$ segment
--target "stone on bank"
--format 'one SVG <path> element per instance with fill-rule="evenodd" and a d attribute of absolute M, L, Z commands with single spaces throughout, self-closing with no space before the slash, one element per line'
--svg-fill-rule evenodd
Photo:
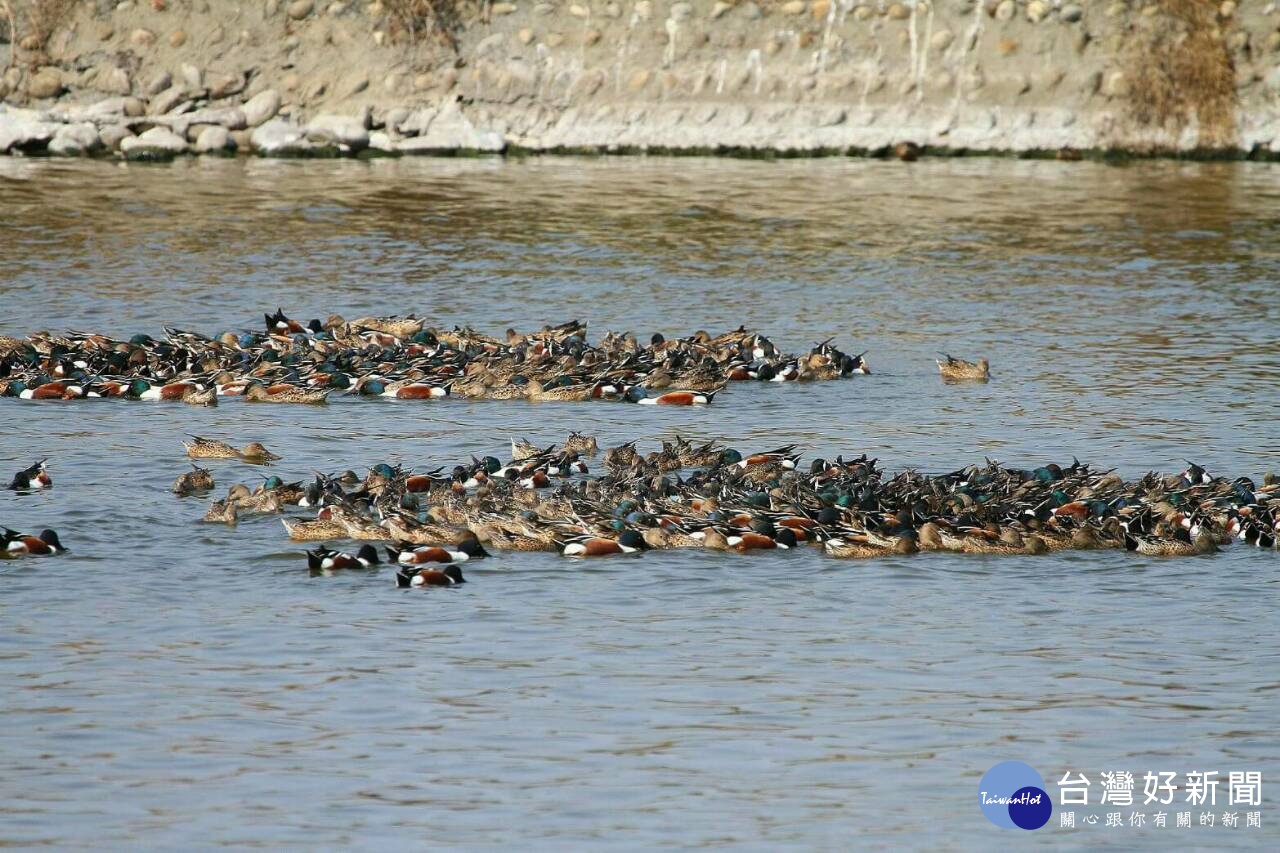
<path fill-rule="evenodd" d="M 215 125 L 205 127 L 199 134 L 195 141 L 193 150 L 199 154 L 216 154 L 233 152 L 235 146 L 228 131 L 225 127 Z"/>
<path fill-rule="evenodd" d="M 32 99 L 44 99 L 58 97 L 64 89 L 62 75 L 58 68 L 44 67 L 34 74 L 27 83 L 27 91 Z"/>
<path fill-rule="evenodd" d="M 253 129 L 250 139 L 253 151 L 258 154 L 269 156 L 294 156 L 306 154 L 314 150 L 314 146 L 308 141 L 304 130 L 293 123 L 280 119 L 273 119 Z"/>
<path fill-rule="evenodd" d="M 53 155 L 62 156 L 82 156 L 94 153 L 102 147 L 102 141 L 94 124 L 85 122 L 76 124 L 67 124 L 59 127 L 50 141 L 48 147 L 48 152 Z"/>
<path fill-rule="evenodd" d="M 128 127 L 122 124 L 107 124 L 99 129 L 99 135 L 102 142 L 106 148 L 114 151 L 120 149 L 122 141 L 134 135 Z"/>
<path fill-rule="evenodd" d="M 241 107 L 248 127 L 255 128 L 263 124 L 274 117 L 281 107 L 281 96 L 273 89 L 267 89 L 253 96 Z"/>
<path fill-rule="evenodd" d="M 316 117 L 307 125 L 306 134 L 309 141 L 321 147 L 337 146 L 341 150 L 356 152 L 369 146 L 369 134 L 363 122 L 355 118 L 337 115 L 324 114 Z"/>
<path fill-rule="evenodd" d="M 146 131 L 139 136 L 124 138 L 120 144 L 120 149 L 128 160 L 167 160 L 187 151 L 188 145 L 185 139 L 167 128 L 157 126 Z"/>
<path fill-rule="evenodd" d="M 49 119 L 45 113 L 32 110 L 9 108 L 0 105 L 0 153 L 44 149 L 61 125 Z"/>

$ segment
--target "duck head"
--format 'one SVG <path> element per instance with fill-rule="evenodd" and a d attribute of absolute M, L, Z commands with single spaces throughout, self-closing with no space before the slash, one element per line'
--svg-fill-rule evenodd
<path fill-rule="evenodd" d="M 641 534 L 637 531 L 628 529 L 623 531 L 618 538 L 619 545 L 638 550 L 650 550 L 650 547 Z"/>

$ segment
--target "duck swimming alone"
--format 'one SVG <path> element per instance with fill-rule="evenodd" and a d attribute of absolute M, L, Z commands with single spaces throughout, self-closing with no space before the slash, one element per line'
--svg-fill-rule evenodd
<path fill-rule="evenodd" d="M 35 491 L 51 487 L 53 483 L 46 469 L 46 460 L 41 460 L 15 474 L 8 488 L 15 491 Z"/>
<path fill-rule="evenodd" d="M 237 459 L 254 464 L 266 464 L 283 458 L 270 452 L 259 442 L 251 442 L 238 450 L 226 442 L 192 435 L 190 442 L 184 442 L 184 447 L 188 456 L 192 458 L 214 458 Z"/>
<path fill-rule="evenodd" d="M 0 550 L 10 555 L 50 556 L 65 553 L 70 550 L 63 546 L 56 532 L 51 529 L 42 530 L 39 535 L 24 534 L 5 528 L 0 536 Z"/>
<path fill-rule="evenodd" d="M 944 358 L 936 360 L 940 373 L 944 380 L 951 381 L 962 381 L 966 380 L 979 381 L 988 381 L 990 376 L 989 363 L 986 358 L 979 358 L 977 362 L 971 362 L 951 356 L 945 353 L 940 353 Z"/>

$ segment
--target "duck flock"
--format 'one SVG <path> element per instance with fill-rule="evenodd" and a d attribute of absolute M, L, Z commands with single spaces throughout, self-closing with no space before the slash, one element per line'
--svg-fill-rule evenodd
<path fill-rule="evenodd" d="M 221 333 L 213 337 L 170 328 L 162 341 L 141 333 L 125 341 L 93 333 L 37 334 L 26 339 L 0 338 L 0 395 L 34 400 L 101 398 L 178 401 L 215 406 L 219 398 L 233 396 L 256 402 L 322 404 L 333 394 L 425 401 L 455 395 L 473 398 L 579 401 L 608 400 L 663 405 L 707 405 L 729 381 L 794 381 L 831 380 L 869 372 L 862 354 L 848 355 L 824 340 L 804 355 L 784 354 L 765 336 L 742 328 L 716 336 L 703 331 L 675 341 L 656 334 L 643 346 L 633 335 L 608 333 L 596 345 L 588 342 L 585 323 L 572 321 L 524 335 L 511 330 L 501 339 L 468 328 L 430 329 L 416 317 L 367 317 L 348 322 L 339 316 L 299 323 L 279 311 L 266 315 L 263 330 Z"/>
<path fill-rule="evenodd" d="M 1274 550 L 1280 526 L 1280 480 L 1218 477 L 1193 464 L 1179 474 L 1128 479 L 1077 461 L 1020 470 L 990 461 L 935 476 L 909 470 L 890 475 L 868 457 L 805 460 L 795 445 L 760 450 L 678 439 L 646 453 L 634 441 L 601 452 L 595 438 L 572 432 L 564 442 L 543 446 L 513 440 L 508 451 L 435 466 L 372 465 L 364 474 L 340 470 L 293 483 L 272 475 L 253 488 L 237 483 L 209 506 L 204 521 L 234 525 L 247 516 L 278 513 L 290 540 L 319 543 L 306 554 L 310 571 L 323 573 L 393 564 L 398 585 L 414 588 L 463 584 L 462 564 L 502 551 L 549 551 L 580 559 L 679 548 L 748 552 L 813 547 L 834 558 L 866 558 L 934 551 L 1034 555 L 1066 549 L 1123 549 L 1154 557 L 1208 554 L 1232 542 Z M 106 397 L 212 404 L 225 395 L 270 402 L 323 403 L 331 393 L 427 400 L 454 395 L 500 399 L 612 400 L 667 405 L 705 405 L 731 380 L 790 381 L 838 379 L 869 372 L 863 355 L 847 355 L 825 340 L 803 355 L 785 355 L 763 335 L 742 328 L 716 337 L 703 332 L 677 340 L 608 334 L 597 345 L 588 342 L 584 323 L 572 322 L 498 340 L 465 328 L 442 332 L 413 317 L 297 322 L 278 312 L 265 316 L 265 330 L 206 336 L 170 329 L 163 341 L 140 335 L 126 341 L 79 333 L 0 340 L 0 390 L 6 396 L 37 400 Z M 280 459 L 256 441 L 240 446 L 194 435 L 185 447 L 188 457 L 266 465 Z M 66 550 L 52 529 L 35 535 L 4 529 L 0 555 L 53 555 Z M 195 465 L 172 488 L 179 495 L 208 495 L 216 488 L 213 470 Z M 21 493 L 53 486 L 43 460 L 14 475 L 10 488 Z M 938 366 L 944 378 L 987 381 L 990 368 L 947 357 Z M 327 546 L 338 539 L 362 542 L 353 554 Z"/>

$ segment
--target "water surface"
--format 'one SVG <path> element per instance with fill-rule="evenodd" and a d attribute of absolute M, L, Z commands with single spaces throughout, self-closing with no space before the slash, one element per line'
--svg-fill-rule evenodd
<path fill-rule="evenodd" d="M 594 328 L 677 334 L 755 325 L 793 351 L 833 335 L 842 349 L 868 352 L 873 376 L 805 386 L 734 385 L 706 410 L 448 400 L 422 404 L 339 400 L 325 408 L 0 401 L 0 476 L 48 455 L 56 485 L 48 495 L 0 495 L 0 523 L 20 529 L 58 528 L 72 556 L 0 563 L 0 842 L 23 845 L 139 847 L 532 846 L 927 847 L 987 848 L 1009 840 L 973 807 L 980 775 L 998 760 L 1023 759 L 1054 783 L 1066 771 L 1107 770 L 1263 770 L 1263 829 L 1057 829 L 1017 837 L 1018 843 L 1276 847 L 1267 779 L 1280 779 L 1277 557 L 1242 550 L 1177 562 L 1106 553 L 1027 558 L 939 555 L 844 563 L 810 552 L 750 557 L 674 552 L 583 564 L 548 555 L 504 554 L 467 570 L 472 584 L 436 595 L 397 592 L 387 570 L 313 579 L 275 518 L 250 519 L 233 530 L 198 523 L 206 502 L 168 495 L 188 432 L 263 443 L 286 458 L 273 469 L 287 478 L 389 460 L 425 468 L 500 449 L 512 434 L 547 444 L 578 428 L 602 441 L 721 438 L 745 450 L 799 441 L 813 454 L 870 452 L 889 467 L 941 472 L 990 457 L 1024 467 L 1077 456 L 1128 475 L 1181 469 L 1185 457 L 1231 477 L 1279 468 L 1280 179 L 1268 164 L 1097 164 L 990 160 L 761 162 L 683 159 L 404 160 L 361 162 L 223 161 L 205 158 L 160 166 L 0 158 L 0 335 L 46 328 L 158 334 L 166 324 L 212 333 L 256 323 L 278 305 L 300 318 L 409 311 L 494 332 L 581 317 Z M 992 359 L 990 385 L 942 385 L 931 362 L 936 350 Z M 262 476 L 261 468 L 218 463 L 218 488 Z"/>

